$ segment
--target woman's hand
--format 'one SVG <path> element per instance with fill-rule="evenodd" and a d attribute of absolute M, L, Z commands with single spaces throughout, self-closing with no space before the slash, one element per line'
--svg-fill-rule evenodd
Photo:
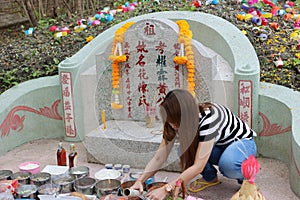
<path fill-rule="evenodd" d="M 162 187 L 152 190 L 146 194 L 147 199 L 152 200 L 162 200 L 166 198 L 169 194 L 165 189 L 164 187 Z"/>
<path fill-rule="evenodd" d="M 142 181 L 138 180 L 136 181 L 135 182 L 130 188 L 131 189 L 139 190 L 140 194 L 143 194 L 144 188 Z"/>

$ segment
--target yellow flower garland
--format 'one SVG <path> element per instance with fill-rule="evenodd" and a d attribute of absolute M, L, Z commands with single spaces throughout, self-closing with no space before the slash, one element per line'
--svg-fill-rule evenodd
<path fill-rule="evenodd" d="M 188 84 L 187 89 L 194 97 L 195 95 L 195 86 L 194 77 L 195 73 L 194 62 L 194 54 L 192 50 L 192 44 L 191 46 L 192 36 L 192 32 L 189 28 L 189 24 L 184 20 L 178 20 L 180 21 L 176 21 L 176 23 L 179 27 L 179 32 L 178 43 L 180 43 L 184 44 L 184 46 L 185 56 L 175 56 L 174 58 L 174 62 L 181 65 L 185 64 L 187 67 L 188 74 L 187 75 L 187 80 Z"/>
<path fill-rule="evenodd" d="M 112 48 L 112 53 L 109 57 L 109 58 L 112 62 L 112 93 L 115 95 L 119 95 L 120 93 L 119 82 L 120 78 L 119 63 L 121 62 L 125 62 L 127 58 L 126 55 L 120 55 L 120 53 L 119 51 L 119 55 L 115 55 L 115 51 L 118 43 L 122 43 L 124 39 L 124 34 L 129 27 L 135 23 L 136 22 L 128 22 L 125 24 L 115 32 L 115 35 Z M 123 105 L 116 101 L 115 103 L 114 101 L 110 103 L 113 109 L 119 109 L 123 108 Z"/>

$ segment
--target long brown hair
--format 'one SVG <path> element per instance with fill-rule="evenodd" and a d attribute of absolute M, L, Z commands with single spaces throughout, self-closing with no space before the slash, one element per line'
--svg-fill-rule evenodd
<path fill-rule="evenodd" d="M 194 160 L 199 142 L 198 137 L 199 110 L 199 108 L 193 96 L 186 90 L 180 89 L 176 89 L 169 92 L 166 96 L 160 107 L 160 111 L 162 118 L 164 126 L 163 137 L 166 143 L 173 140 L 176 135 L 176 131 L 171 127 L 169 123 L 171 123 L 179 127 L 178 133 L 181 153 L 180 157 L 180 161 L 182 170 L 186 169 L 194 164 Z"/>

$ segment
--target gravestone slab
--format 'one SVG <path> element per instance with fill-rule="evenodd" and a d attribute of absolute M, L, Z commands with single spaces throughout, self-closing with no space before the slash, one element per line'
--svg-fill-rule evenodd
<path fill-rule="evenodd" d="M 112 86 L 111 82 L 112 78 L 111 61 L 108 59 L 112 51 L 112 44 L 107 45 L 96 57 L 96 74 L 98 83 L 95 98 L 95 109 L 98 114 L 99 127 L 89 133 L 86 138 L 88 154 L 88 160 L 91 162 L 110 163 L 130 163 L 132 167 L 144 167 L 153 156 L 161 141 L 162 137 L 162 124 L 159 118 L 159 113 L 158 106 L 169 91 L 176 88 L 187 88 L 187 70 L 185 65 L 178 65 L 173 62 L 174 57 L 180 52 L 180 44 L 178 44 L 178 27 L 176 23 L 172 21 L 164 19 L 145 19 L 138 21 L 124 32 L 124 41 L 122 44 L 122 52 L 128 57 L 127 61 L 123 63 L 119 63 L 120 71 L 120 86 L 122 94 L 121 97 L 124 107 L 118 110 L 111 109 Z M 196 40 L 192 40 L 192 49 L 194 53 L 195 69 L 195 86 L 196 100 L 199 102 L 221 100 L 217 99 L 232 89 L 232 70 L 228 63 L 219 55 Z M 155 105 L 157 122 L 153 128 L 147 128 L 145 121 L 145 105 Z M 178 144 L 176 144 L 171 153 L 171 159 L 166 164 L 165 169 L 175 171 L 179 170 Z M 103 127 L 101 111 L 105 110 L 106 125 L 106 129 Z M 109 152 L 104 150 L 109 148 Z"/>
<path fill-rule="evenodd" d="M 95 109 L 99 111 L 99 122 L 101 125 L 101 110 L 106 110 L 106 119 L 145 121 L 145 109 L 146 105 L 156 106 L 161 103 L 168 91 L 177 88 L 187 88 L 187 70 L 185 65 L 179 65 L 173 62 L 174 57 L 180 52 L 180 45 L 178 42 L 178 33 L 179 29 L 176 23 L 170 20 L 162 19 L 145 19 L 137 22 L 128 29 L 124 35 L 124 41 L 122 45 L 122 51 L 129 59 L 125 62 L 119 64 L 121 76 L 120 83 L 121 93 L 122 91 L 121 100 L 124 106 L 122 110 L 113 110 L 110 106 L 112 93 L 111 80 L 111 63 L 108 59 L 112 51 L 112 46 L 110 45 L 106 48 L 104 52 L 97 56 L 97 68 L 98 84 L 96 98 L 97 106 Z M 214 87 L 213 80 L 220 76 L 220 70 L 217 65 L 220 65 L 232 74 L 231 69 L 227 62 L 219 56 L 212 50 L 193 40 L 192 43 L 195 61 L 195 88 L 196 98 L 198 102 L 209 101 L 213 100 L 213 93 Z M 156 117 L 160 117 L 156 108 Z M 227 79 L 232 82 L 232 77 Z"/>
<path fill-rule="evenodd" d="M 143 122 L 137 122 L 125 120 L 111 120 L 107 122 L 107 129 L 103 129 L 103 125 L 92 131 L 89 134 L 85 141 L 87 148 L 87 155 L 89 162 L 102 163 L 104 164 L 109 163 L 119 163 L 128 164 L 132 167 L 139 168 L 144 168 L 146 165 L 154 155 L 162 139 L 162 126 L 157 122 L 153 128 L 147 128 Z M 167 170 L 176 171 L 180 169 L 178 152 L 179 144 L 175 143 L 171 153 L 163 167 Z"/>

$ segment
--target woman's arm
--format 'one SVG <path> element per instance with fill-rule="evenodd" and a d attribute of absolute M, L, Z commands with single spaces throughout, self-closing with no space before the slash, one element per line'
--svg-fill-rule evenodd
<path fill-rule="evenodd" d="M 176 184 L 176 180 L 178 180 L 180 179 L 186 183 L 187 183 L 193 179 L 195 177 L 202 172 L 208 160 L 212 150 L 214 143 L 214 139 L 211 139 L 213 140 L 203 142 L 199 142 L 199 143 L 196 154 L 194 164 L 190 167 L 181 173 L 179 177 L 175 180 L 169 183 L 174 188 Z"/>
<path fill-rule="evenodd" d="M 170 143 L 169 141 L 167 145 L 164 140 L 165 139 L 163 139 L 160 144 L 158 149 L 154 156 L 150 161 L 145 168 L 143 173 L 142 174 L 138 179 L 138 181 L 144 182 L 145 181 L 157 172 L 162 166 L 167 159 L 170 152 L 174 143 L 175 139 L 173 139 Z"/>
<path fill-rule="evenodd" d="M 183 172 L 181 173 L 177 179 L 172 181 L 163 187 L 154 190 L 148 193 L 146 196 L 150 199 L 160 200 L 165 198 L 169 193 L 169 189 L 170 189 L 174 191 L 176 183 L 177 180 L 185 181 L 184 182 L 184 184 L 188 182 L 198 175 L 198 174 L 202 172 L 208 160 L 212 150 L 214 143 L 214 139 L 212 139 L 212 140 L 204 142 L 200 142 L 198 146 L 195 158 L 194 164 Z"/>

